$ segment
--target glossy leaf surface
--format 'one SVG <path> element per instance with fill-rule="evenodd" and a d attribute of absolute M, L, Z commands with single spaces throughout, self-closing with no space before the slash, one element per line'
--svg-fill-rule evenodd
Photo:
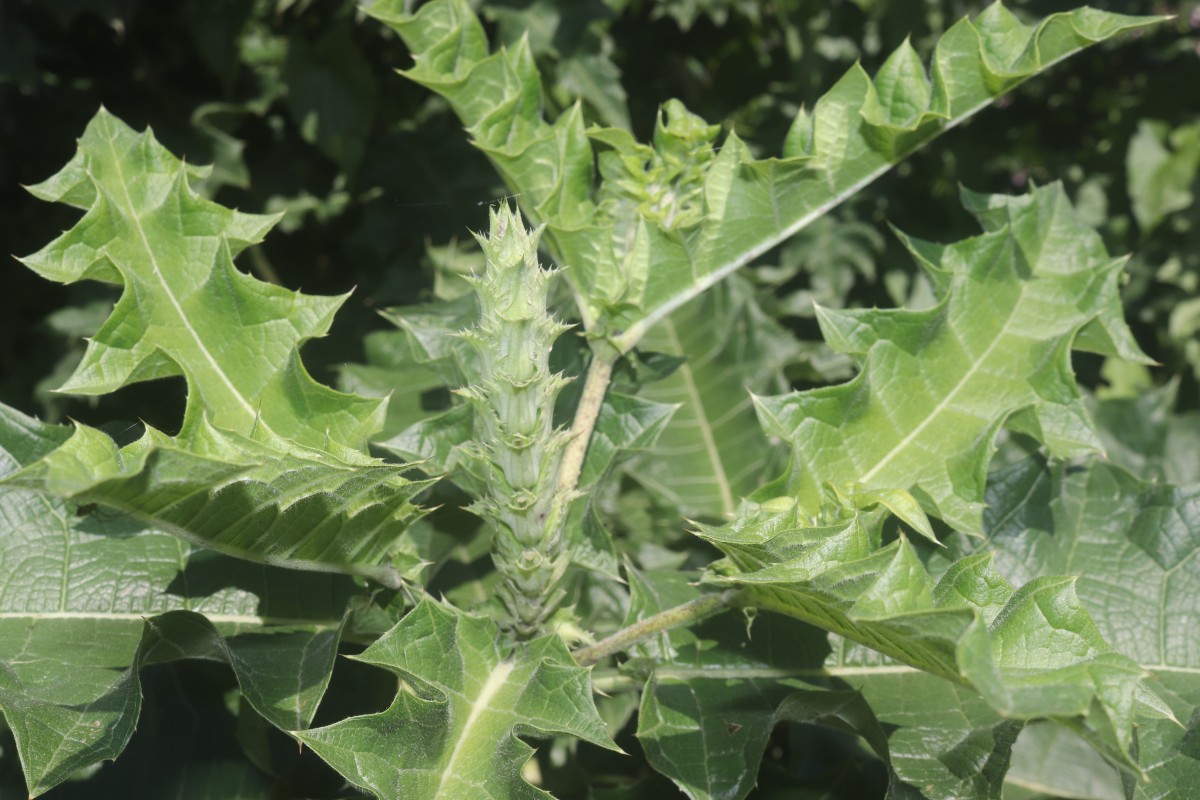
<path fill-rule="evenodd" d="M 1037 460 L 1016 465 L 1001 474 L 989 495 L 988 542 L 997 550 L 996 565 L 1017 580 L 1025 578 L 1036 563 L 1037 569 L 1079 575 L 1077 589 L 1105 639 L 1153 672 L 1153 688 L 1167 703 L 1178 721 L 1148 720 L 1140 726 L 1138 740 L 1149 781 L 1135 785 L 1134 797 L 1164 799 L 1200 782 L 1200 766 L 1194 746 L 1200 701 L 1200 656 L 1193 624 L 1199 590 L 1196 565 L 1200 552 L 1200 485 L 1182 486 L 1142 481 L 1121 469 L 1097 461 L 1078 468 L 1057 466 L 1047 470 Z"/>
<path fill-rule="evenodd" d="M 848 384 L 757 401 L 767 430 L 793 442 L 790 475 L 760 493 L 762 500 L 725 527 L 701 526 L 699 534 L 727 554 L 712 580 L 744 588 L 743 602 L 810 622 L 907 664 L 975 690 L 999 716 L 1012 719 L 1053 718 L 1078 731 L 1112 761 L 1136 772 L 1134 726 L 1139 713 L 1169 717 L 1172 712 L 1142 683 L 1149 675 L 1136 661 L 1112 649 L 1076 595 L 1073 577 L 1055 577 L 1051 567 L 1015 589 L 984 553 L 958 560 L 935 579 L 905 536 L 885 544 L 881 516 L 892 512 L 928 539 L 933 537 L 912 497 L 965 534 L 980 530 L 987 470 L 997 430 L 1005 423 L 1038 437 L 1052 453 L 1072 456 L 1097 442 L 1070 369 L 1069 349 L 1083 345 L 1131 358 L 1142 358 L 1121 318 L 1116 286 L 1120 262 L 1109 259 L 1097 237 L 1077 221 L 1060 188 L 1051 186 L 1023 198 L 965 196 L 986 233 L 949 247 L 907 242 L 942 294 L 939 304 L 925 311 L 824 311 L 822 327 L 831 345 L 857 359 L 862 372 Z"/>

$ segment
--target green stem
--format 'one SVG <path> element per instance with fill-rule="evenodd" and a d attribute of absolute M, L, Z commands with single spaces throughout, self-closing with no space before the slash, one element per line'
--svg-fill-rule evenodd
<path fill-rule="evenodd" d="M 564 450 L 558 473 L 557 486 L 560 491 L 573 492 L 577 486 L 587 449 L 604 400 L 618 354 L 610 347 L 597 342 L 592 347 L 593 354 L 570 433 L 570 441 Z"/>
<path fill-rule="evenodd" d="M 574 654 L 576 661 L 582 666 L 592 665 L 658 633 L 674 628 L 694 623 L 734 606 L 740 591 L 731 588 L 721 592 L 702 596 L 686 603 L 650 616 L 617 632 L 595 644 L 577 650 Z"/>

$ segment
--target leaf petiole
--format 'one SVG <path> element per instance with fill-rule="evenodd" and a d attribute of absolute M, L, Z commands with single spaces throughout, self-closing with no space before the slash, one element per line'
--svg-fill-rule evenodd
<path fill-rule="evenodd" d="M 573 654 L 578 664 L 582 666 L 592 665 L 660 632 L 694 623 L 735 606 L 740 591 L 731 589 L 703 596 L 655 614 L 627 627 L 592 645 L 576 650 Z"/>
<path fill-rule="evenodd" d="M 570 441 L 564 450 L 558 473 L 557 484 L 559 491 L 573 492 L 577 486 L 588 446 L 604 400 L 619 353 L 602 341 L 597 340 L 592 343 L 592 358 L 570 432 Z"/>

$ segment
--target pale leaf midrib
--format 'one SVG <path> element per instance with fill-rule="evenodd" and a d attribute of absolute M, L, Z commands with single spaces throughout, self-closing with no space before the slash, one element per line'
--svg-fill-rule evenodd
<path fill-rule="evenodd" d="M 908 448 L 940 415 L 969 383 L 974 376 L 987 361 L 991 354 L 1008 333 L 1008 325 L 1015 313 L 1015 304 L 1004 324 L 986 348 L 974 361 L 953 387 L 925 417 L 866 472 L 860 479 L 862 483 L 867 484 L 894 458 Z"/>
<path fill-rule="evenodd" d="M 63 765 L 59 760 L 59 754 L 71 747 L 87 741 L 87 736 L 77 736 L 74 731 L 87 727 L 90 734 L 92 732 L 85 722 L 88 718 L 89 712 L 96 706 L 105 701 L 107 697 L 103 696 L 86 704 L 82 707 L 68 730 L 64 732 L 56 730 L 58 741 L 54 751 L 44 760 L 45 768 L 39 777 L 44 779 L 48 775 L 61 769 Z M 68 752 L 68 758 L 73 754 Z"/>
<path fill-rule="evenodd" d="M 61 508 L 56 508 L 47 496 L 39 493 L 39 500 L 43 505 L 47 515 L 56 518 L 61 525 L 64 542 L 64 554 L 60 571 L 59 598 L 59 610 L 65 610 L 68 603 L 70 591 L 70 576 L 72 561 L 71 557 L 73 544 L 73 540 L 70 527 L 64 516 Z"/>
<path fill-rule="evenodd" d="M 261 420 L 253 405 L 240 391 L 232 381 L 210 351 L 188 318 L 161 271 L 157 256 L 142 224 L 141 218 L 134 206 L 122 165 L 114 144 L 114 138 L 110 135 L 105 137 L 124 198 L 125 212 L 137 231 L 139 238 L 152 266 L 154 275 L 174 311 L 181 325 L 195 343 L 196 347 L 217 377 L 228 389 L 233 398 L 257 425 L 262 425 L 264 429 L 274 434 L 265 421 Z"/>
<path fill-rule="evenodd" d="M 898 664 L 884 665 L 853 665 L 795 668 L 749 667 L 693 667 L 668 665 L 656 668 L 655 676 L 659 678 L 671 678 L 683 680 L 708 678 L 725 680 L 738 679 L 767 679 L 778 680 L 790 678 L 811 679 L 825 677 L 858 677 L 869 678 L 874 676 L 932 674 L 915 667 Z M 1142 664 L 1143 668 L 1149 672 L 1200 676 L 1200 666 L 1195 667 L 1165 664 Z"/>
<path fill-rule="evenodd" d="M 695 418 L 704 446 L 706 456 L 712 467 L 716 483 L 720 494 L 722 510 L 727 517 L 735 514 L 736 508 L 731 489 L 712 430 L 708 422 L 706 409 L 699 393 L 689 361 L 685 361 L 679 367 L 677 371 L 683 381 L 690 403 L 695 410 Z M 682 344 L 679 339 L 673 322 L 669 317 L 661 322 L 664 333 L 668 337 L 676 355 L 684 355 Z"/>
<path fill-rule="evenodd" d="M 882 168 L 872 172 L 782 230 L 768 236 L 733 259 L 696 279 L 687 287 L 650 309 L 642 318 L 613 340 L 622 352 L 630 351 L 652 327 L 669 317 L 673 312 L 731 275 L 739 269 L 786 240 L 894 167 L 896 163 L 890 163 Z"/>
<path fill-rule="evenodd" d="M 492 671 L 471 704 L 471 710 L 460 731 L 453 749 L 442 770 L 442 774 L 433 797 L 456 800 L 458 796 L 451 797 L 443 794 L 449 778 L 457 774 L 458 765 L 466 744 L 471 738 L 472 729 L 478 724 L 483 714 L 490 709 L 491 700 L 505 685 L 509 676 L 514 671 L 515 663 L 511 661 L 505 661 L 498 664 Z"/>
<path fill-rule="evenodd" d="M 1003 780 L 1006 785 L 1010 785 L 1034 792 L 1041 795 L 1064 798 L 1064 800 L 1091 800 L 1095 795 L 1091 793 L 1077 793 L 1067 790 L 1061 786 L 1050 786 L 1033 779 L 1015 776 L 1011 772 L 1005 774 Z"/>
<path fill-rule="evenodd" d="M 220 539 L 207 539 L 200 536 L 185 524 L 172 522 L 135 504 L 118 498 L 106 497 L 102 501 L 106 506 L 140 521 L 146 522 L 159 530 L 188 542 L 216 552 L 245 560 L 279 567 L 329 573 L 356 575 L 370 578 L 390 587 L 398 588 L 400 578 L 396 570 L 385 564 L 375 564 L 359 562 L 331 562 L 260 552 L 244 547 L 238 547 Z M 289 552 L 295 552 L 298 545 L 303 542 L 303 538 L 289 542 Z M 197 492 L 206 490 L 202 486 Z"/>
<path fill-rule="evenodd" d="M 1145 664 L 1141 665 L 1147 670 L 1154 672 L 1161 672 L 1194 675 L 1200 676 L 1200 666 L 1193 667 L 1165 664 Z"/>
<path fill-rule="evenodd" d="M 924 673 L 920 669 L 904 665 L 884 665 L 880 666 L 842 666 L 798 668 L 744 667 L 697 667 L 669 666 L 656 668 L 655 673 L 656 678 L 672 678 L 682 680 L 698 679 L 745 680 L 760 679 L 779 680 L 788 678 L 811 679 L 826 677 L 868 677 L 876 675 L 899 675 Z"/>

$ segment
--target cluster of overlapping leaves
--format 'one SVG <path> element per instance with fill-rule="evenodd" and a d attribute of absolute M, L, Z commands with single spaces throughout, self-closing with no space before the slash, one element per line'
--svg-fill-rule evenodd
<path fill-rule="evenodd" d="M 740 269 L 787 241 L 926 143 L 1074 52 L 1154 21 L 1083 10 L 1026 24 L 1000 5 L 949 27 L 926 65 L 907 41 L 872 75 L 854 65 L 810 110 L 799 109 L 774 157 L 757 152 L 674 101 L 664 103 L 649 143 L 630 134 L 614 86 L 576 88 L 565 72 L 544 98 L 534 32 L 495 49 L 465 1 L 437 0 L 414 12 L 387 0 L 366 11 L 396 31 L 416 60 L 406 76 L 445 98 L 525 215 L 505 205 L 483 239 L 487 268 L 440 271 L 437 302 L 388 311 L 399 329 L 373 336 L 371 365 L 345 371 L 345 386 L 374 398 L 329 389 L 308 375 L 297 350 L 324 334 L 345 297 L 317 297 L 246 275 L 234 259 L 269 233 L 281 215 L 239 213 L 196 193 L 214 173 L 185 163 L 102 108 L 54 177 L 30 188 L 38 198 L 79 208 L 83 217 L 24 264 L 42 277 L 68 284 L 88 280 L 119 286 L 121 293 L 61 390 L 103 396 L 157 378 L 183 378 L 187 401 L 173 434 L 148 425 L 131 440 L 82 423 L 44 424 L 7 406 L 0 417 L 0 703 L 30 795 L 87 776 L 123 753 L 138 723 L 152 666 L 185 658 L 223 663 L 236 680 L 234 752 L 149 780 L 155 791 L 192 797 L 273 797 L 289 782 L 272 740 L 300 740 L 343 777 L 330 796 L 365 790 L 378 798 L 644 797 L 668 780 L 693 799 L 747 797 L 757 785 L 889 797 L 1170 796 L 1200 779 L 1194 740 L 1200 655 L 1189 630 L 1200 603 L 1194 584 L 1200 495 L 1195 417 L 1172 413 L 1173 390 L 1136 392 L 1149 362 L 1126 325 L 1120 290 L 1126 271 L 1057 183 L 1012 196 L 961 193 L 981 232 L 955 243 L 899 235 L 919 271 L 899 309 L 814 308 L 824 345 L 805 345 L 761 304 Z M 1137 145 L 1157 175 L 1137 182 L 1134 210 L 1147 228 L 1186 208 L 1189 128 L 1171 135 L 1147 126 Z M 511 512 L 558 520 L 553 554 L 510 548 Z M 1093 401 L 1078 388 L 1072 352 L 1109 358 L 1110 397 Z M 383 702 L 330 684 L 340 648 L 378 682 Z M 653 635 L 579 649 L 581 643 L 648 625 Z M 542 226 L 543 259 L 568 268 L 541 272 L 526 222 Z M 572 437 L 589 441 L 582 463 L 560 467 Z M 521 346 L 537 347 L 535 377 L 520 378 Z M 836 748 L 839 774 L 814 768 L 820 748 Z M 358 160 L 336 136 L 312 138 L 339 158 Z M 788 373 L 832 384 L 788 393 Z M 595 80 L 610 62 L 598 54 L 575 80 Z M 430 408 L 429 390 L 455 389 L 458 399 Z M 1160 268 L 1186 291 L 1189 266 Z M 582 337 L 551 321 L 551 313 L 575 322 Z"/>

